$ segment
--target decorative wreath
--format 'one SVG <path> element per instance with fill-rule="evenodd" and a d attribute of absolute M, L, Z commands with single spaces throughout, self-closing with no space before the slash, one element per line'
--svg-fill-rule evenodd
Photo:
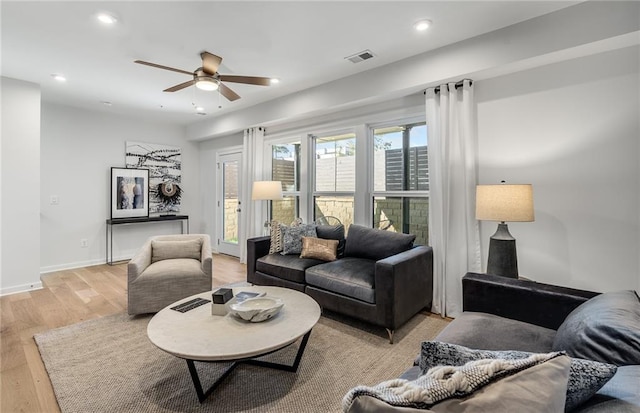
<path fill-rule="evenodd" d="M 169 181 L 158 184 L 157 189 L 158 197 L 161 202 L 166 206 L 170 206 L 178 204 L 180 201 L 182 193 L 182 190 L 178 184 Z"/>

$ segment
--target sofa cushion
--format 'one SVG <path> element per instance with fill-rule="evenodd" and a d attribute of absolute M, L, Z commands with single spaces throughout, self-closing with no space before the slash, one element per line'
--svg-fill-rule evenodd
<path fill-rule="evenodd" d="M 579 306 L 569 314 L 558 330 L 553 345 L 554 350 L 565 350 L 571 356 L 601 361 L 618 365 L 640 365 L 640 301 L 635 291 L 618 291 L 604 293 L 594 297 Z"/>
<path fill-rule="evenodd" d="M 176 289 L 181 289 L 184 285 L 207 276 L 202 270 L 201 262 L 197 260 L 189 258 L 177 258 L 157 261 L 148 266 L 131 284 L 142 284 L 147 283 L 156 287 L 163 283 L 168 283 L 173 284 Z"/>
<path fill-rule="evenodd" d="M 299 258 L 309 258 L 318 259 L 324 261 L 335 261 L 337 258 L 337 250 L 338 242 L 337 240 L 316 238 L 312 237 L 302 237 L 302 250 Z"/>
<path fill-rule="evenodd" d="M 375 261 L 383 259 L 407 250 L 411 248 L 415 239 L 415 235 L 398 233 L 371 228 L 353 224 L 349 228 L 348 236 L 346 240 L 345 253 L 345 257 L 353 257 L 370 259 Z"/>
<path fill-rule="evenodd" d="M 283 247 L 281 254 L 285 255 L 294 254 L 300 254 L 302 250 L 302 237 L 306 236 L 309 237 L 317 237 L 316 228 L 316 224 L 301 224 L 297 226 L 286 226 L 281 224 Z"/>
<path fill-rule="evenodd" d="M 551 351 L 553 342 L 556 332 L 553 330 L 527 323 L 498 316 L 491 314 L 465 311 L 452 322 L 447 325 L 444 330 L 439 333 L 435 340 L 483 350 L 518 350 L 539 353 Z"/>
<path fill-rule="evenodd" d="M 422 342 L 419 365 L 423 374 L 434 366 L 443 365 L 463 365 L 471 360 L 490 359 L 518 359 L 527 357 L 535 353 L 518 351 L 499 351 L 477 350 L 453 344 L 433 341 Z M 596 361 L 571 358 L 569 378 L 566 394 L 566 404 L 565 411 L 570 411 L 590 398 L 609 380 L 613 377 L 617 369 L 614 365 L 602 363 Z"/>
<path fill-rule="evenodd" d="M 269 254 L 256 260 L 256 270 L 263 273 L 279 278 L 299 283 L 304 283 L 305 277 L 305 270 L 310 267 L 322 263 L 323 261 L 314 259 L 304 258 L 300 258 L 296 255 L 281 255 L 280 253 Z"/>
<path fill-rule="evenodd" d="M 350 413 L 363 412 L 423 412 L 522 412 L 533 413 L 562 411 L 565 404 L 564 398 L 570 361 L 567 356 L 556 353 L 531 355 L 528 359 L 512 360 L 480 360 L 471 362 L 463 366 L 442 366 L 436 367 L 414 381 L 409 381 L 398 379 L 388 381 L 372 387 L 359 386 L 351 390 L 343 399 L 343 410 Z"/>
<path fill-rule="evenodd" d="M 345 240 L 345 234 L 344 227 L 341 223 L 337 225 L 318 225 L 316 228 L 317 238 L 336 240 L 338 241 L 337 253 L 337 257 L 340 258 L 344 256 Z"/>
<path fill-rule="evenodd" d="M 311 267 L 306 270 L 305 280 L 307 284 L 322 289 L 373 304 L 375 303 L 375 261 L 360 258 L 346 257 L 335 261 L 325 263 Z"/>
<path fill-rule="evenodd" d="M 154 263 L 162 260 L 182 258 L 201 260 L 202 239 L 193 239 L 191 240 L 151 240 L 152 253 L 151 262 Z"/>

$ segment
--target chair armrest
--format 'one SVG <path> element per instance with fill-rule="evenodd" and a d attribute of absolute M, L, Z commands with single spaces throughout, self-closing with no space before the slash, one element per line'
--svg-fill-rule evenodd
<path fill-rule="evenodd" d="M 212 277 L 212 250 L 211 246 L 210 237 L 207 235 L 202 238 L 203 240 L 201 250 L 201 267 L 203 272 L 210 277 Z"/>
<path fill-rule="evenodd" d="M 268 254 L 270 247 L 270 236 L 264 236 L 260 237 L 251 238 L 247 239 L 247 282 L 253 283 L 255 271 L 256 271 L 256 260 Z"/>
<path fill-rule="evenodd" d="M 127 266 L 128 279 L 128 283 L 132 282 L 139 277 L 142 273 L 151 263 L 152 252 L 151 245 L 151 239 L 148 239 L 129 262 Z"/>
<path fill-rule="evenodd" d="M 463 292 L 463 310 L 468 311 L 488 313 L 552 329 L 557 330 L 569 313 L 578 306 L 599 293 L 540 283 L 528 280 L 516 279 L 487 274 L 468 273 L 462 278 Z"/>
<path fill-rule="evenodd" d="M 392 328 L 398 327 L 419 311 L 425 307 L 430 310 L 433 294 L 433 251 L 431 247 L 425 246 L 417 246 L 411 249 L 376 262 L 375 267 L 375 285 L 376 305 L 384 307 L 386 325 Z"/>

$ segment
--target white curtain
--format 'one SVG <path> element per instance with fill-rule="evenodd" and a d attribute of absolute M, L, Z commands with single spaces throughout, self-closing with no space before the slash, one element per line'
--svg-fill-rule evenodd
<path fill-rule="evenodd" d="M 240 189 L 241 193 L 241 198 L 243 203 L 239 217 L 240 223 L 240 232 L 239 236 L 240 248 L 240 263 L 246 263 L 247 259 L 247 252 L 246 239 L 263 234 L 263 206 L 261 202 L 251 200 L 251 195 L 253 182 L 263 180 L 263 157 L 264 129 L 260 127 L 245 130 L 243 142 L 242 169 Z"/>
<path fill-rule="evenodd" d="M 429 239 L 434 252 L 434 293 L 432 311 L 441 315 L 454 317 L 462 312 L 462 291 L 461 278 L 467 271 L 481 271 L 481 261 L 478 222 L 475 218 L 475 188 L 477 181 L 477 157 L 473 92 L 472 82 L 464 79 L 462 87 L 456 88 L 455 83 L 441 84 L 439 94 L 432 88 L 426 90 L 426 117 L 428 132 L 430 188 L 429 217 Z"/>

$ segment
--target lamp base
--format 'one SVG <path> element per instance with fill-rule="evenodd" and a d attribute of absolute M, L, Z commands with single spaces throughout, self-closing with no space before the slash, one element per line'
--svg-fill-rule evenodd
<path fill-rule="evenodd" d="M 518 270 L 516 248 L 516 239 L 509 233 L 507 224 L 500 223 L 496 232 L 490 239 L 489 254 L 488 258 L 487 273 L 512 278 L 518 278 Z"/>

